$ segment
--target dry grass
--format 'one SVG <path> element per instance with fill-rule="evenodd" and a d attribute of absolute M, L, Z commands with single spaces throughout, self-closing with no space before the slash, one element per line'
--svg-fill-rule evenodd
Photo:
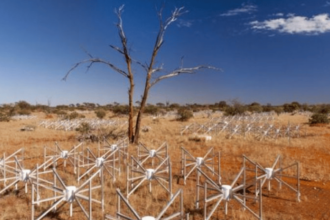
<path fill-rule="evenodd" d="M 184 206 L 186 211 L 190 212 L 191 219 L 202 219 L 203 209 L 196 210 L 194 206 L 195 194 L 195 183 L 193 177 L 187 180 L 186 187 L 181 179 L 177 184 L 177 177 L 181 174 L 180 166 L 181 152 L 180 147 L 184 147 L 195 156 L 203 156 L 211 146 L 216 150 L 221 152 L 221 168 L 222 182 L 229 185 L 243 164 L 243 154 L 266 167 L 270 166 L 278 155 L 282 155 L 284 166 L 299 160 L 301 175 L 301 203 L 296 202 L 294 193 L 284 188 L 278 191 L 277 184 L 273 184 L 272 191 L 268 193 L 265 188 L 263 200 L 263 211 L 264 219 L 326 219 L 330 214 L 327 207 L 319 202 L 329 204 L 330 187 L 328 183 L 330 179 L 330 132 L 329 127 L 316 127 L 302 126 L 302 137 L 290 139 L 282 138 L 276 141 L 266 139 L 259 142 L 253 138 L 246 138 L 235 136 L 229 140 L 223 135 L 212 137 L 212 140 L 197 142 L 189 140 L 189 136 L 180 135 L 181 126 L 190 124 L 193 120 L 189 122 L 182 122 L 159 118 L 156 124 L 151 117 L 145 117 L 141 125 L 150 127 L 150 131 L 141 133 L 141 142 L 151 149 L 157 149 L 165 140 L 168 144 L 170 157 L 172 162 L 173 186 L 173 194 L 181 187 L 184 191 Z M 77 131 L 59 131 L 38 127 L 38 123 L 47 116 L 39 114 L 36 119 L 23 120 L 0 123 L 0 153 L 6 152 L 7 155 L 21 148 L 25 148 L 25 167 L 31 169 L 37 164 L 43 161 L 42 155 L 44 146 L 53 147 L 56 140 L 62 148 L 68 150 L 77 143 L 76 139 Z M 167 196 L 162 188 L 153 185 L 152 194 L 148 192 L 147 184 L 143 184 L 128 200 L 141 216 L 148 215 L 157 215 L 166 204 Z M 30 193 L 26 194 L 22 188 L 18 193 L 11 191 L 0 197 L 0 219 L 31 219 L 31 202 Z M 107 177 L 105 183 L 105 213 L 101 212 L 99 205 L 94 206 L 94 219 L 102 219 L 104 214 L 116 215 L 116 188 L 120 188 L 124 194 L 126 186 L 126 173 L 124 172 L 114 183 Z M 229 206 L 228 217 L 224 216 L 223 204 L 214 215 L 214 219 L 254 219 L 247 210 L 243 211 L 241 207 L 234 200 Z M 307 116 L 297 115 L 289 115 L 283 114 L 275 122 L 282 125 L 304 123 L 308 121 Z M 48 216 L 44 219 L 70 219 L 67 204 L 57 213 Z M 66 172 L 60 172 L 64 180 L 68 185 L 75 185 L 75 178 L 69 168 Z M 85 219 L 79 207 L 75 207 L 72 219 Z M 37 126 L 37 130 L 23 132 L 19 129 L 27 125 Z M 136 156 L 137 152 L 136 146 L 130 145 L 129 150 L 130 154 Z M 37 212 L 40 213 L 50 206 L 46 204 L 37 208 Z M 88 143 L 89 147 L 95 151 L 98 143 Z M 194 121 L 201 122 L 208 120 L 207 118 L 195 118 Z M 85 113 L 89 117 L 95 117 L 93 113 Z"/>

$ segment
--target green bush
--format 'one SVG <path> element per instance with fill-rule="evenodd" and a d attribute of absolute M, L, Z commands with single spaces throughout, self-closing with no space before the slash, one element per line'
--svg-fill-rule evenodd
<path fill-rule="evenodd" d="M 83 135 L 86 134 L 90 133 L 92 129 L 89 123 L 83 122 L 83 124 L 82 122 L 78 128 L 76 128 L 76 132 L 77 131 Z"/>
<path fill-rule="evenodd" d="M 112 113 L 119 114 L 127 114 L 129 113 L 129 109 L 128 105 L 116 105 L 118 106 L 114 106 L 112 110 L 114 112 Z"/>
<path fill-rule="evenodd" d="M 314 124 L 327 124 L 329 123 L 329 119 L 327 115 L 325 114 L 320 113 L 317 113 L 313 114 L 309 120 L 309 122 L 311 125 Z"/>
<path fill-rule="evenodd" d="M 100 119 L 102 119 L 106 116 L 106 112 L 102 109 L 97 110 L 95 112 L 96 116 Z"/>
<path fill-rule="evenodd" d="M 0 112 L 0 122 L 9 122 L 10 120 L 10 118 L 7 114 L 3 113 Z"/>
<path fill-rule="evenodd" d="M 20 115 L 30 115 L 31 113 L 32 112 L 28 109 L 20 109 L 20 111 L 19 109 L 17 113 Z"/>
<path fill-rule="evenodd" d="M 239 105 L 235 106 L 227 106 L 225 109 L 225 115 L 228 116 L 239 115 L 243 115 L 245 113 L 246 109 L 246 107 L 242 105 L 238 106 Z"/>
<path fill-rule="evenodd" d="M 74 111 L 75 112 L 70 113 L 67 117 L 67 119 L 73 120 L 71 119 L 76 119 L 80 116 L 79 115 L 78 113 Z"/>
<path fill-rule="evenodd" d="M 259 113 L 263 111 L 263 107 L 258 103 L 256 102 L 255 102 L 251 103 L 251 104 L 247 106 L 248 111 L 252 112 Z"/>
<path fill-rule="evenodd" d="M 30 110 L 31 108 L 31 106 L 28 102 L 24 101 L 20 101 L 16 103 L 16 105 L 19 109 L 24 110 Z"/>
<path fill-rule="evenodd" d="M 145 113 L 153 115 L 156 115 L 158 113 L 159 109 L 157 106 L 151 105 L 149 105 L 145 107 L 144 112 Z"/>
<path fill-rule="evenodd" d="M 178 119 L 178 120 L 183 121 L 187 121 L 191 118 L 193 117 L 193 112 L 191 110 L 184 108 L 180 108 L 178 111 L 179 118 Z"/>
<path fill-rule="evenodd" d="M 66 111 L 62 110 L 59 110 L 57 109 L 52 112 L 58 115 L 57 116 L 64 118 L 68 118 L 68 115 Z"/>
<path fill-rule="evenodd" d="M 242 115 L 247 111 L 247 107 L 244 104 L 237 100 L 232 100 L 231 103 L 231 105 L 227 106 L 224 111 L 225 115 L 228 116 L 238 115 Z"/>

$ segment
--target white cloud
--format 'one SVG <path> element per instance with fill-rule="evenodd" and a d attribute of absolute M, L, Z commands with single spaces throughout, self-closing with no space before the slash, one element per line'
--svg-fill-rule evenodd
<path fill-rule="evenodd" d="M 328 14 L 321 14 L 315 16 L 311 18 L 300 16 L 294 16 L 286 18 L 281 18 L 268 20 L 259 22 L 259 21 L 249 22 L 253 29 L 266 30 L 271 30 L 278 31 L 284 33 L 297 34 L 301 33 L 310 34 L 319 34 L 327 32 L 330 32 L 330 19 Z"/>
<path fill-rule="evenodd" d="M 281 17 L 285 15 L 282 13 L 277 13 L 276 12 L 275 16 Z"/>
<path fill-rule="evenodd" d="M 325 2 L 324 7 L 329 7 L 330 5 L 330 1 L 326 1 L 326 4 Z"/>
<path fill-rule="evenodd" d="M 191 21 L 187 21 L 180 19 L 179 18 L 177 25 L 179 27 L 191 27 L 192 26 L 192 22 Z"/>
<path fill-rule="evenodd" d="M 257 10 L 257 6 L 250 4 L 244 5 L 246 4 L 242 4 L 242 7 L 227 11 L 226 13 L 220 14 L 220 16 L 233 16 L 244 13 L 251 13 L 256 11 Z"/>

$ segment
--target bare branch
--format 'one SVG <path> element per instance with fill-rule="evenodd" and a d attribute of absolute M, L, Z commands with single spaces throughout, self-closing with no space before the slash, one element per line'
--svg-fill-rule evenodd
<path fill-rule="evenodd" d="M 124 7 L 124 5 L 123 5 L 117 10 L 115 10 L 115 12 L 118 18 L 118 23 L 116 25 L 118 29 L 119 33 L 119 35 L 123 48 L 123 49 L 119 51 L 122 51 L 122 54 L 124 54 L 126 61 L 129 62 L 131 61 L 131 59 L 129 55 L 129 51 L 127 47 L 127 39 L 124 32 L 123 28 L 122 19 L 122 14 Z"/>
<path fill-rule="evenodd" d="M 91 67 L 94 63 L 95 62 L 92 62 L 87 66 L 85 74 L 86 73 L 87 73 Z"/>
<path fill-rule="evenodd" d="M 160 30 L 157 37 L 156 42 L 155 49 L 158 50 L 161 46 L 163 44 L 163 40 L 164 36 L 166 30 L 170 24 L 177 20 L 178 17 L 187 12 L 188 11 L 183 11 L 184 7 L 180 7 L 182 8 L 175 8 L 175 9 L 172 13 L 170 17 L 164 22 L 162 20 L 162 9 L 160 10 L 158 14 L 160 22 Z"/>
<path fill-rule="evenodd" d="M 160 67 L 153 69 L 152 68 L 151 74 L 162 71 L 163 69 L 163 64 L 164 66 L 163 62 L 160 66 Z"/>
<path fill-rule="evenodd" d="M 148 70 L 148 65 L 146 64 L 144 64 L 139 61 L 133 60 L 135 62 L 140 65 L 144 70 L 145 68 L 146 73 Z"/>
<path fill-rule="evenodd" d="M 111 45 L 109 45 L 111 48 L 115 50 L 124 55 L 124 53 L 119 47 Z"/>
<path fill-rule="evenodd" d="M 82 45 L 81 48 L 90 58 L 94 58 L 93 57 Z"/>
<path fill-rule="evenodd" d="M 107 65 L 114 70 L 124 76 L 128 78 L 129 78 L 129 75 L 124 71 L 116 67 L 116 66 L 109 62 L 98 58 L 93 58 L 85 60 L 84 60 L 77 63 L 69 70 L 62 80 L 64 80 L 65 81 L 73 70 L 74 70 L 79 66 L 82 64 L 89 63 L 88 67 L 87 68 L 87 72 L 91 66 L 95 63 L 102 63 Z"/>
<path fill-rule="evenodd" d="M 177 76 L 181 74 L 193 74 L 197 72 L 198 70 L 203 69 L 211 69 L 219 71 L 223 71 L 221 69 L 211 66 L 207 66 L 201 65 L 199 66 L 198 66 L 190 68 L 180 68 L 166 75 L 161 76 L 157 78 L 151 83 L 150 82 L 150 87 L 151 87 L 156 84 L 160 81 L 164 79 L 165 79 Z"/>

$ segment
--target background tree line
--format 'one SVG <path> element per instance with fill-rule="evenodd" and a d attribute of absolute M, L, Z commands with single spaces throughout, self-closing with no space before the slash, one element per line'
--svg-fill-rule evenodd
<path fill-rule="evenodd" d="M 302 112 L 310 112 L 316 114 L 318 118 L 326 116 L 330 113 L 330 104 L 308 104 L 306 103 L 302 104 L 296 101 L 289 103 L 285 103 L 281 105 L 263 104 L 256 102 L 245 104 L 237 100 L 233 100 L 228 102 L 222 101 L 211 104 L 197 104 L 199 103 L 187 104 L 171 103 L 168 101 L 165 103 L 160 102 L 153 104 L 147 103 L 143 113 L 155 116 L 160 115 L 164 115 L 168 112 L 175 111 L 184 114 L 203 111 L 221 111 L 226 115 L 239 115 L 255 113 L 270 112 L 274 112 L 277 114 L 286 113 L 290 113 L 294 114 Z M 88 102 L 64 105 L 51 106 L 47 105 L 37 104 L 33 105 L 25 101 L 19 101 L 11 104 L 4 104 L 0 105 L 0 121 L 9 121 L 11 116 L 18 115 L 29 115 L 34 112 L 43 112 L 46 114 L 52 114 L 65 119 L 72 119 L 84 117 L 84 115 L 79 111 L 94 111 L 96 117 L 103 119 L 107 117 L 107 113 L 112 112 L 112 115 L 129 115 L 129 106 L 125 104 L 121 104 L 117 102 L 103 105 Z M 139 106 L 138 102 L 133 108 L 135 117 Z"/>

